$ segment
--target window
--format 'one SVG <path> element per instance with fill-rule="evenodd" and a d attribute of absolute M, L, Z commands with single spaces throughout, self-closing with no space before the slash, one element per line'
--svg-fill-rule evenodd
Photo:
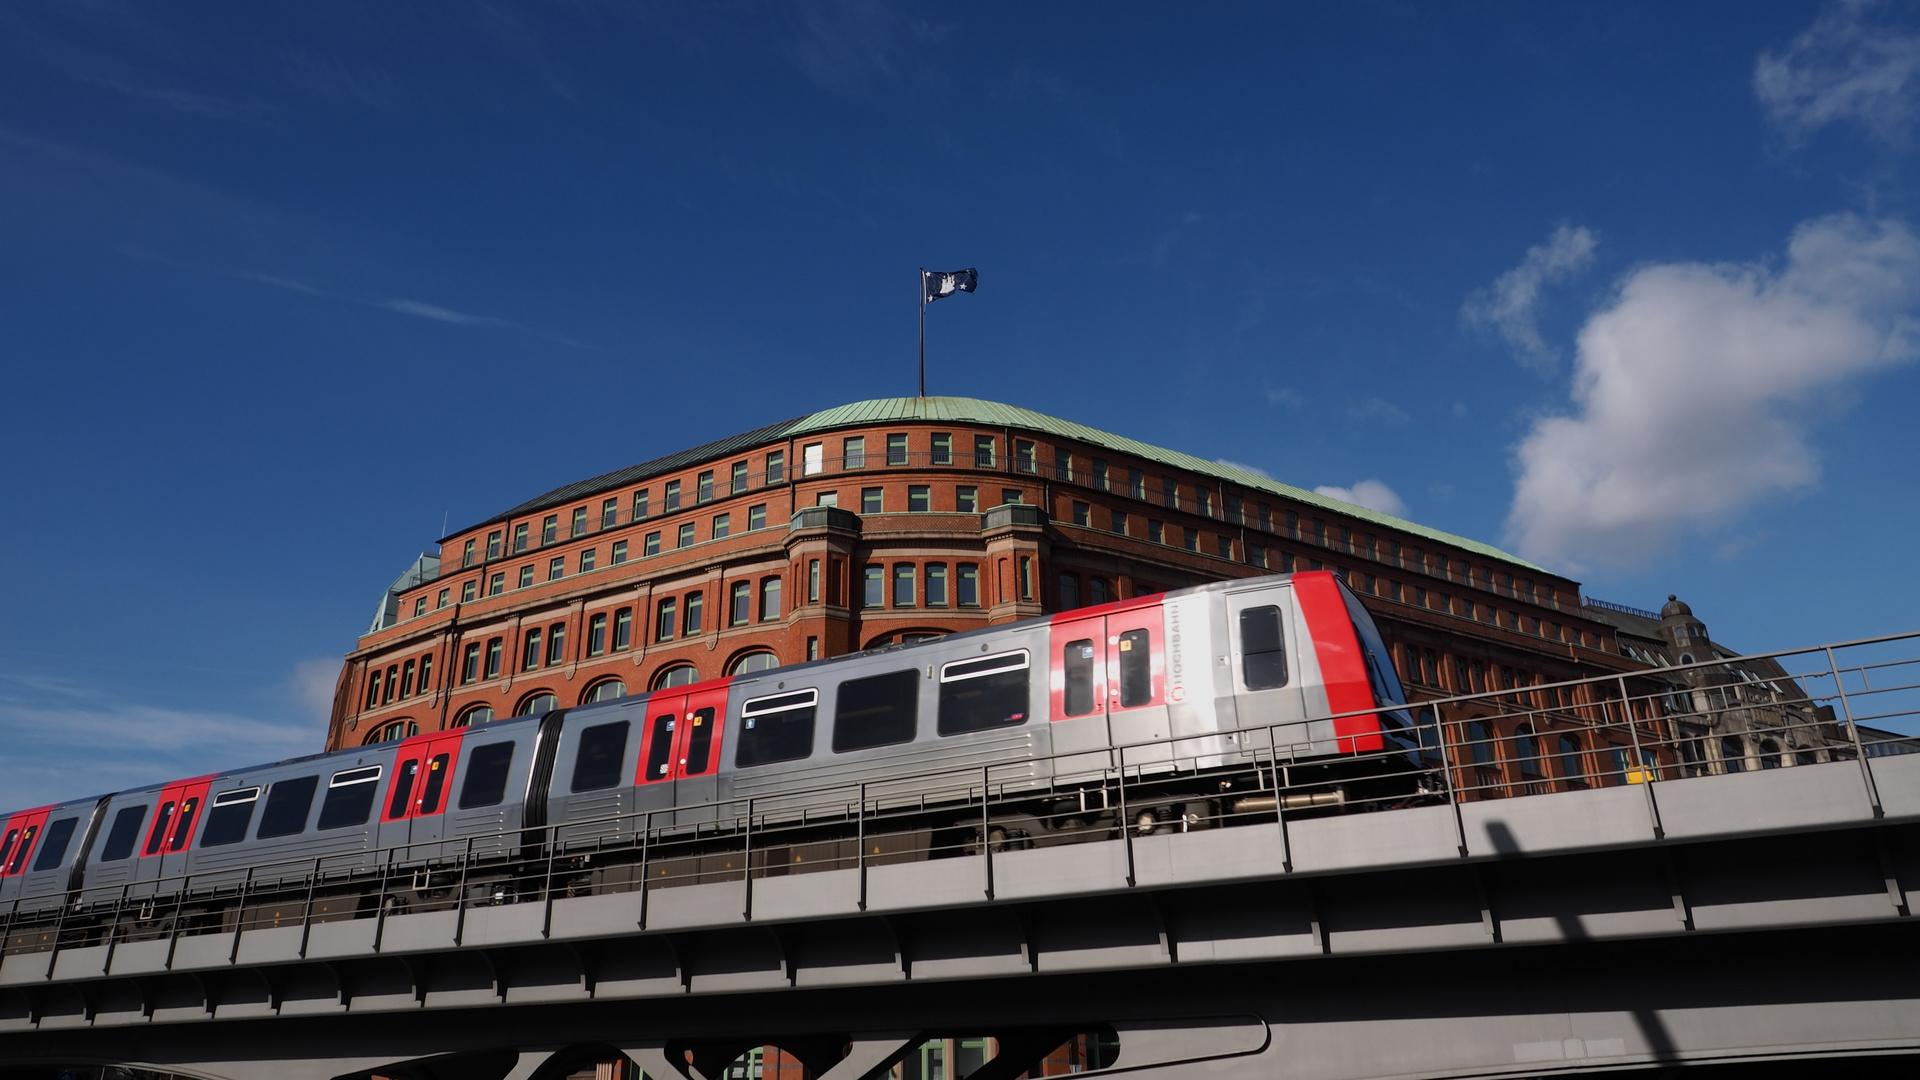
<path fill-rule="evenodd" d="M 1721 740 L 1722 759 L 1727 773 L 1738 773 L 1744 770 L 1746 754 L 1744 746 L 1739 738 L 1727 737 Z"/>
<path fill-rule="evenodd" d="M 925 585 L 926 607 L 947 607 L 947 564 L 935 562 L 926 564 L 926 581 Z"/>
<path fill-rule="evenodd" d="M 806 690 L 747 700 L 742 706 L 735 761 L 735 768 L 806 758 L 812 753 L 814 725 L 817 713 L 818 690 Z"/>
<path fill-rule="evenodd" d="M 730 468 L 730 494 L 744 494 L 748 489 L 748 469 L 747 462 L 741 461 L 733 464 Z"/>
<path fill-rule="evenodd" d="M 730 625 L 737 626 L 745 625 L 750 621 L 752 609 L 752 588 L 749 582 L 742 581 L 734 583 L 731 587 Z"/>
<path fill-rule="evenodd" d="M 619 502 L 617 498 L 608 498 L 603 501 L 601 511 L 600 526 L 602 530 L 614 527 L 617 523 Z"/>
<path fill-rule="evenodd" d="M 1484 721 L 1472 720 L 1465 724 L 1465 737 L 1470 745 L 1471 760 L 1478 766 L 1492 766 L 1495 762 L 1495 755 L 1490 728 Z"/>
<path fill-rule="evenodd" d="M 813 636 L 809 636 L 806 641 L 806 660 L 813 661 L 820 659 L 819 644 L 819 639 Z"/>
<path fill-rule="evenodd" d="M 748 531 L 757 531 L 765 528 L 767 521 L 767 504 L 759 504 L 750 507 L 748 511 Z"/>
<path fill-rule="evenodd" d="M 863 572 L 863 607 L 876 608 L 884 606 L 885 596 L 885 567 L 877 565 L 867 565 Z"/>
<path fill-rule="evenodd" d="M 833 491 L 817 492 L 816 499 L 816 506 L 822 506 L 837 507 L 837 492 Z"/>
<path fill-rule="evenodd" d="M 1094 639 L 1072 640 L 1064 645 L 1062 655 L 1063 684 L 1062 695 L 1062 714 L 1068 717 L 1087 715 L 1095 710 L 1093 675 L 1096 666 Z"/>
<path fill-rule="evenodd" d="M 1224 497 L 1226 518 L 1229 523 L 1236 525 L 1244 524 L 1244 514 L 1242 498 L 1238 495 L 1229 494 Z"/>
<path fill-rule="evenodd" d="M 622 540 L 614 543 L 611 550 L 611 564 L 616 565 L 623 564 L 628 558 L 628 541 Z"/>
<path fill-rule="evenodd" d="M 38 856 L 32 867 L 35 872 L 56 869 L 64 860 L 66 852 L 78 823 L 78 817 L 59 820 L 49 825 Z M 30 848 L 30 841 L 24 841 L 21 848 L 22 855 Z"/>
<path fill-rule="evenodd" d="M 1025 649 L 1007 653 L 948 663 L 942 666 L 940 673 L 937 730 L 939 735 L 947 736 L 1026 723 L 1028 707 L 1028 654 Z"/>
<path fill-rule="evenodd" d="M 583 536 L 587 530 L 587 518 L 588 512 L 585 506 L 573 509 L 571 516 L 571 537 Z"/>
<path fill-rule="evenodd" d="M 588 624 L 586 654 L 590 657 L 602 655 L 605 651 L 607 623 L 608 619 L 605 613 L 591 615 Z"/>
<path fill-rule="evenodd" d="M 269 787 L 256 838 L 265 839 L 298 834 L 304 832 L 319 778 L 314 775 L 276 782 Z"/>
<path fill-rule="evenodd" d="M 672 480 L 665 485 L 663 501 L 665 512 L 671 512 L 679 509 L 681 497 L 681 480 Z"/>
<path fill-rule="evenodd" d="M 705 470 L 697 474 L 696 481 L 696 504 L 702 504 L 712 501 L 714 494 L 714 470 Z"/>
<path fill-rule="evenodd" d="M 1196 486 L 1195 493 L 1197 511 L 1200 515 L 1209 517 L 1213 516 L 1212 503 L 1212 490 Z"/>
<path fill-rule="evenodd" d="M 1341 525 L 1339 529 L 1339 550 L 1350 554 L 1353 552 L 1352 531 L 1349 526 Z"/>
<path fill-rule="evenodd" d="M 897 608 L 910 608 L 916 606 L 916 596 L 917 590 L 915 565 L 911 563 L 898 563 L 893 568 L 893 606 Z"/>
<path fill-rule="evenodd" d="M 934 432 L 931 436 L 931 445 L 930 464 L 943 466 L 952 464 L 952 434 L 944 432 Z"/>
<path fill-rule="evenodd" d="M 630 647 L 633 609 L 629 607 L 624 607 L 615 611 L 613 641 L 613 649 L 617 651 L 626 649 Z"/>
<path fill-rule="evenodd" d="M 376 668 L 368 681 L 366 697 L 363 706 L 363 710 L 369 710 L 375 708 L 380 704 L 381 676 L 380 671 Z"/>
<path fill-rule="evenodd" d="M 579 571 L 583 573 L 594 569 L 597 557 L 596 549 L 590 548 L 582 551 L 579 556 Z"/>
<path fill-rule="evenodd" d="M 644 539 L 643 554 L 648 557 L 658 555 L 661 549 L 662 534 L 658 530 L 647 534 Z"/>
<path fill-rule="evenodd" d="M 565 572 L 565 557 L 556 557 L 550 560 L 547 581 L 557 580 L 563 577 Z"/>
<path fill-rule="evenodd" d="M 496 572 L 490 577 L 488 595 L 499 595 L 504 592 L 505 586 L 505 576 L 504 572 Z"/>
<path fill-rule="evenodd" d="M 478 677 L 478 670 L 480 650 L 479 642 L 466 644 L 463 662 L 461 682 L 464 684 L 474 682 Z"/>
<path fill-rule="evenodd" d="M 625 751 L 630 729 L 628 720 L 589 727 L 582 731 L 571 778 L 570 791 L 574 793 L 612 788 L 620 785 Z"/>
<path fill-rule="evenodd" d="M 1004 488 L 1002 492 L 1001 505 L 1018 505 L 1023 503 L 1023 493 L 1021 489 L 1015 488 Z"/>
<path fill-rule="evenodd" d="M 413 614 L 415 618 L 425 614 L 427 602 L 427 597 L 423 594 L 416 599 Z"/>
<path fill-rule="evenodd" d="M 1250 543 L 1247 546 L 1247 564 L 1263 569 L 1268 568 L 1268 559 L 1266 550 L 1264 546 Z"/>
<path fill-rule="evenodd" d="M 963 607 L 974 607 L 979 605 L 978 568 L 976 564 L 960 563 L 956 568 L 956 604 Z"/>
<path fill-rule="evenodd" d="M 1018 578 L 1020 599 L 1028 601 L 1034 600 L 1033 561 L 1030 556 L 1021 556 L 1018 560 Z"/>
<path fill-rule="evenodd" d="M 524 636 L 524 642 L 522 664 L 522 670 L 532 670 L 539 666 L 543 653 L 542 645 L 543 633 L 539 628 L 527 630 Z"/>
<path fill-rule="evenodd" d="M 1523 780 L 1538 780 L 1544 777 L 1539 740 L 1535 735 L 1531 726 L 1526 724 L 1520 724 L 1516 729 L 1514 741 L 1515 753 L 1518 759 L 1519 771 Z"/>
<path fill-rule="evenodd" d="M 513 543 L 513 552 L 518 553 L 527 550 L 529 538 L 529 526 L 523 523 L 514 526 Z"/>
<path fill-rule="evenodd" d="M 1326 522 L 1322 519 L 1314 519 L 1312 523 L 1312 542 L 1323 547 L 1328 546 Z"/>
<path fill-rule="evenodd" d="M 383 767 L 377 765 L 340 771 L 331 776 L 316 826 L 319 831 L 365 824 L 371 813 Z M 262 831 L 266 828 L 263 820 Z"/>
<path fill-rule="evenodd" d="M 832 752 L 841 753 L 913 741 L 917 728 L 917 710 L 920 676 L 918 669 L 909 669 L 841 683 L 837 694 L 832 741 Z"/>
<path fill-rule="evenodd" d="M 848 437 L 843 440 L 843 469 L 850 470 L 864 468 L 865 442 L 864 436 Z"/>
<path fill-rule="evenodd" d="M 766 454 L 764 483 L 768 485 L 777 484 L 785 481 L 784 472 L 785 464 L 784 451 L 774 451 Z"/>
<path fill-rule="evenodd" d="M 1137 629 L 1121 633 L 1117 638 L 1120 703 L 1123 708 L 1139 707 L 1151 704 L 1153 696 L 1151 669 L 1150 632 L 1146 629 Z"/>
<path fill-rule="evenodd" d="M 1147 523 L 1147 537 L 1149 541 L 1158 544 L 1164 542 L 1163 524 L 1158 521 L 1149 519 Z"/>
<path fill-rule="evenodd" d="M 1110 512 L 1111 530 L 1117 534 L 1124 535 L 1128 533 L 1127 522 L 1127 516 L 1125 512 L 1114 510 Z"/>
<path fill-rule="evenodd" d="M 1144 473 L 1138 468 L 1128 468 L 1128 496 L 1138 500 L 1145 500 L 1145 488 Z"/>
<path fill-rule="evenodd" d="M 908 512 L 913 513 L 922 513 L 930 511 L 930 487 L 926 485 L 911 485 L 908 489 Z"/>
<path fill-rule="evenodd" d="M 201 841 L 203 847 L 224 846 L 239 842 L 245 838 L 261 789 L 256 786 L 228 791 L 215 795 L 212 799 Z M 51 868 L 58 865 L 58 859 L 46 867 L 36 865 L 35 869 Z M 54 837 L 54 831 L 50 828 L 48 836 L 49 847 Z M 41 861 L 47 861 L 44 852 Z"/>
<path fill-rule="evenodd" d="M 443 588 L 438 591 L 435 608 L 444 608 L 448 606 L 450 589 Z M 471 589 L 472 583 L 468 582 L 467 588 Z"/>
<path fill-rule="evenodd" d="M 978 512 L 977 486 L 956 486 L 956 511 L 966 513 Z"/>
<path fill-rule="evenodd" d="M 549 545 L 555 542 L 557 537 L 557 525 L 558 515 L 545 515 L 542 524 L 542 546 Z"/>
<path fill-rule="evenodd" d="M 1218 557 L 1231 560 L 1234 556 L 1233 551 L 1232 539 L 1224 534 L 1216 537 Z"/>
<path fill-rule="evenodd" d="M 1071 453 L 1063 448 L 1055 447 L 1054 474 L 1056 479 L 1064 481 L 1071 481 L 1073 477 L 1073 461 Z"/>
<path fill-rule="evenodd" d="M 1070 510 L 1072 523 L 1077 526 L 1085 527 L 1089 524 L 1090 508 L 1088 504 L 1080 501 L 1072 501 Z"/>
<path fill-rule="evenodd" d="M 670 641 L 675 635 L 677 601 L 671 597 L 659 601 L 656 632 L 656 641 Z"/>
<path fill-rule="evenodd" d="M 908 464 L 908 436 L 904 433 L 891 433 L 886 436 L 886 464 L 890 466 L 899 466 Z"/>
<path fill-rule="evenodd" d="M 1090 605 L 1100 605 L 1108 602 L 1108 584 L 1104 578 L 1090 577 L 1088 581 L 1088 596 Z"/>
<path fill-rule="evenodd" d="M 1198 530 L 1191 528 L 1183 528 L 1183 542 L 1186 550 L 1197 553 L 1200 549 Z"/>
<path fill-rule="evenodd" d="M 683 636 L 692 636 L 701 632 L 703 623 L 703 607 L 704 595 L 702 591 L 686 595 L 685 602 L 683 624 Z"/>
<path fill-rule="evenodd" d="M 697 670 L 690 664 L 677 664 L 663 670 L 655 676 L 654 689 L 661 689 L 694 684 L 697 680 Z"/>
<path fill-rule="evenodd" d="M 485 676 L 490 679 L 497 677 L 501 670 L 503 639 L 496 637 L 487 642 Z"/>
<path fill-rule="evenodd" d="M 782 605 L 781 600 L 782 578 L 775 576 L 762 579 L 761 586 L 761 606 L 760 617 L 761 621 L 775 621 L 782 617 Z"/>
<path fill-rule="evenodd" d="M 1017 470 L 1027 473 L 1034 473 L 1038 472 L 1034 444 L 1027 440 L 1017 440 L 1015 444 L 1015 462 Z"/>
<path fill-rule="evenodd" d="M 144 804 L 120 809 L 116 814 L 104 846 L 100 862 L 120 861 L 130 857 L 138 838 L 138 830 L 144 819 L 148 806 Z M 0 862 L 4 862 L 7 853 L 0 849 Z"/>
<path fill-rule="evenodd" d="M 503 801 L 515 744 L 509 741 L 480 746 L 474 749 L 468 757 L 465 778 L 459 803 L 461 809 L 498 805 Z"/>
<path fill-rule="evenodd" d="M 696 541 L 695 524 L 686 522 L 679 527 L 676 547 L 685 548 L 693 545 Z"/>
<path fill-rule="evenodd" d="M 529 588 L 533 582 L 534 570 L 533 566 L 531 564 L 521 567 L 518 574 L 517 588 Z"/>
<path fill-rule="evenodd" d="M 591 686 L 583 699 L 583 703 L 594 703 L 619 699 L 625 697 L 627 692 L 624 682 L 616 678 L 603 680 Z"/>
<path fill-rule="evenodd" d="M 1558 756 L 1562 776 L 1571 782 L 1578 782 L 1583 778 L 1584 772 L 1580 757 L 1581 748 L 1577 737 L 1570 735 L 1561 735 L 1558 739 Z"/>
<path fill-rule="evenodd" d="M 878 514 L 883 512 L 883 489 L 878 487 L 866 487 L 861 490 L 861 514 Z"/>
<path fill-rule="evenodd" d="M 822 571 L 821 560 L 813 559 L 808 562 L 806 599 L 808 603 L 819 603 L 821 599 Z"/>
<path fill-rule="evenodd" d="M 1090 464 L 1088 482 L 1091 487 L 1104 491 L 1109 489 L 1107 464 L 1105 460 L 1100 458 L 1092 458 Z"/>
<path fill-rule="evenodd" d="M 1179 508 L 1178 489 L 1176 479 L 1170 476 L 1162 476 L 1162 492 L 1164 505 L 1171 508 Z"/>
<path fill-rule="evenodd" d="M 995 441 L 992 436 L 984 435 L 975 435 L 974 440 L 974 465 L 978 468 L 992 468 L 995 464 Z"/>
<path fill-rule="evenodd" d="M 712 538 L 717 540 L 730 535 L 730 514 L 717 514 L 712 521 Z"/>
<path fill-rule="evenodd" d="M 1269 605 L 1242 610 L 1239 617 L 1239 642 L 1242 659 L 1243 683 L 1248 690 L 1265 690 L 1284 686 L 1288 678 L 1281 613 L 1277 606 Z"/>
<path fill-rule="evenodd" d="M 803 446 L 803 475 L 815 475 L 821 473 L 824 468 L 824 445 L 820 443 L 814 443 Z"/>
<path fill-rule="evenodd" d="M 632 520 L 638 521 L 648 516 L 649 510 L 649 492 L 646 488 L 635 492 L 633 496 L 633 503 Z"/>
<path fill-rule="evenodd" d="M 1071 610 L 1080 606 L 1079 599 L 1079 580 L 1077 575 L 1070 573 L 1060 573 L 1059 578 L 1060 610 Z"/>
<path fill-rule="evenodd" d="M 565 645 L 566 629 L 565 624 L 554 624 L 548 629 L 547 665 L 552 666 L 561 663 L 565 658 Z"/>
<path fill-rule="evenodd" d="M 475 548 L 476 546 L 476 541 L 472 539 L 467 539 L 464 544 L 462 559 L 462 568 L 469 568 L 474 564 L 476 556 Z"/>
<path fill-rule="evenodd" d="M 482 705 L 471 708 L 458 716 L 451 727 L 457 728 L 483 725 L 494 721 L 494 710 L 489 706 Z"/>

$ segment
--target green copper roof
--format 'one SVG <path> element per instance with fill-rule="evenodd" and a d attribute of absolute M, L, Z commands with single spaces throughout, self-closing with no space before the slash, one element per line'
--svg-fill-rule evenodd
<path fill-rule="evenodd" d="M 1246 488 L 1266 491 L 1304 504 L 1313 505 L 1541 572 L 1545 570 L 1492 546 L 1205 459 L 1008 404 L 963 397 L 879 398 L 826 409 L 796 422 L 785 434 L 786 438 L 843 428 L 893 422 L 928 421 L 968 422 L 1019 429 L 1076 440 L 1178 468 L 1224 479 Z"/>
<path fill-rule="evenodd" d="M 1212 461 L 1008 404 L 965 397 L 879 398 L 840 406 L 564 486 L 513 508 L 490 521 L 522 516 L 643 479 L 775 441 L 849 428 L 900 422 L 944 422 L 981 424 L 1070 439 L 1184 470 L 1223 479 L 1247 489 L 1265 491 L 1302 504 L 1320 507 L 1542 573 L 1547 571 L 1491 546 Z"/>

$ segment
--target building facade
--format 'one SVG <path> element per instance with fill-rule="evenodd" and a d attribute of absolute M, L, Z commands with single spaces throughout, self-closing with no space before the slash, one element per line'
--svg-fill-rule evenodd
<path fill-rule="evenodd" d="M 1017 407 L 964 397 L 880 399 L 830 409 L 564 486 L 444 538 L 391 585 L 339 675 L 328 735 L 329 750 L 725 676 L 1230 578 L 1326 567 L 1342 575 L 1375 616 L 1412 698 L 1429 699 L 1647 669 L 1618 650 L 1616 627 L 1582 606 L 1578 584 L 1491 547 L 1221 464 Z"/>

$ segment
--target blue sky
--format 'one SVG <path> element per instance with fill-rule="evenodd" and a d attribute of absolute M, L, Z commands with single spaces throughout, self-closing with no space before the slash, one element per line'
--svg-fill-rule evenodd
<path fill-rule="evenodd" d="M 1727 644 L 1753 651 L 1920 628 L 1911 536 L 1920 520 L 1916 113 L 1920 12 L 1884 4 L 1607 3 L 1546 5 L 962 5 L 798 4 L 221 6 L 21 3 L 0 6 L 0 367 L 5 389 L 0 557 L 0 804 L 18 805 L 317 749 L 334 673 L 387 583 L 441 534 L 564 482 L 838 403 L 913 392 L 916 266 L 980 268 L 980 291 L 929 311 L 929 389 L 1007 401 L 1363 499 L 1562 568 L 1604 599 L 1651 607 L 1681 592 Z"/>

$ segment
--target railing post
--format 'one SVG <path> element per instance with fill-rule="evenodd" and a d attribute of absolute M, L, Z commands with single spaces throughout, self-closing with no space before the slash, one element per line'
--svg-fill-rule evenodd
<path fill-rule="evenodd" d="M 542 827 L 549 834 L 546 839 L 546 853 L 542 894 L 544 908 L 543 915 L 542 938 L 550 938 L 553 912 L 553 867 L 558 854 L 558 824 Z"/>
<path fill-rule="evenodd" d="M 120 896 L 115 902 L 114 916 L 109 928 L 107 939 L 107 948 L 103 958 L 102 970 L 103 974 L 111 974 L 112 962 L 117 948 L 120 920 L 130 894 L 131 881 L 123 883 Z M 0 936 L 0 946 L 4 946 L 4 938 Z M 0 955 L 4 950 L 0 948 Z"/>
<path fill-rule="evenodd" d="M 453 944 L 457 947 L 463 944 L 464 922 L 466 903 L 466 886 L 468 874 L 468 866 L 472 859 L 473 839 L 470 835 L 467 839 L 461 859 L 460 875 L 455 892 L 456 916 L 456 925 Z M 430 871 L 428 882 L 430 886 Z"/>
<path fill-rule="evenodd" d="M 994 885 L 992 859 L 989 788 L 990 782 L 990 765 L 983 765 L 981 769 L 982 777 L 981 799 L 982 803 L 981 847 L 984 871 L 984 894 L 986 899 L 990 900 L 994 899 Z"/>
<path fill-rule="evenodd" d="M 254 878 L 254 867 L 249 866 L 237 894 L 235 910 L 233 938 L 230 944 L 228 964 L 236 963 L 239 939 L 244 930 L 248 898 Z"/>
<path fill-rule="evenodd" d="M 162 970 L 170 970 L 176 952 L 180 929 L 180 924 L 183 917 L 184 903 L 191 877 L 182 874 L 176 893 L 175 915 L 170 922 L 168 948 Z"/>
<path fill-rule="evenodd" d="M 867 806 L 867 783 L 863 781 L 858 784 L 859 807 L 856 817 L 858 895 L 857 903 L 859 910 L 866 910 L 868 897 L 867 890 L 866 838 L 865 825 Z"/>
<path fill-rule="evenodd" d="M 1270 725 L 1266 730 L 1269 740 L 1269 766 L 1271 770 L 1271 783 L 1276 805 L 1276 820 L 1282 851 L 1282 873 L 1290 873 L 1294 870 L 1291 858 L 1290 837 L 1284 816 L 1283 787 L 1277 751 L 1277 729 Z"/>
<path fill-rule="evenodd" d="M 322 857 L 316 857 L 313 861 L 313 867 L 309 877 L 306 901 L 303 911 L 303 923 L 301 940 L 297 953 L 298 958 L 304 959 L 309 945 L 312 925 L 313 909 L 318 881 L 320 876 Z"/>
<path fill-rule="evenodd" d="M 753 852 L 751 840 L 752 838 L 754 799 L 750 797 L 747 802 L 745 825 L 743 832 L 743 869 L 744 879 L 742 921 L 751 921 L 753 890 L 752 860 Z"/>
<path fill-rule="evenodd" d="M 640 880 L 639 884 L 640 898 L 639 928 L 644 930 L 647 926 L 648 900 L 650 889 L 649 866 L 652 810 L 644 811 L 640 823 L 640 838 L 641 854 L 639 866 Z"/>
<path fill-rule="evenodd" d="M 1133 843 L 1133 823 L 1128 811 L 1125 782 L 1125 765 L 1124 758 L 1125 746 L 1116 749 L 1119 805 L 1119 818 L 1127 864 L 1126 883 L 1130 888 L 1137 884 L 1137 877 Z"/>
<path fill-rule="evenodd" d="M 1653 786 L 1657 775 L 1657 765 L 1650 769 L 1640 740 L 1637 722 L 1634 717 L 1629 694 L 1624 675 L 1617 677 L 1623 714 L 1631 739 L 1654 837 L 1658 839 L 1664 839 L 1664 830 L 1655 798 Z"/>
<path fill-rule="evenodd" d="M 1457 850 L 1464 859 L 1469 853 L 1470 849 L 1465 832 L 1463 812 L 1453 776 L 1454 765 L 1452 761 L 1445 725 L 1437 705 L 1430 707 L 1436 731 L 1437 743 L 1441 758 L 1441 770 L 1445 791 L 1455 825 Z"/>
<path fill-rule="evenodd" d="M 1851 712 L 1850 703 L 1845 692 L 1831 646 L 1824 648 L 1835 683 L 1836 690 L 1856 754 L 1873 816 L 1877 819 L 1884 817 L 1884 812 L 1870 764 Z"/>
<path fill-rule="evenodd" d="M 378 894 L 376 898 L 376 924 L 373 945 L 374 952 L 380 951 L 383 942 L 384 926 L 387 910 L 386 900 L 389 880 L 393 863 L 394 849 L 389 848 L 386 859 L 382 862 Z"/>

